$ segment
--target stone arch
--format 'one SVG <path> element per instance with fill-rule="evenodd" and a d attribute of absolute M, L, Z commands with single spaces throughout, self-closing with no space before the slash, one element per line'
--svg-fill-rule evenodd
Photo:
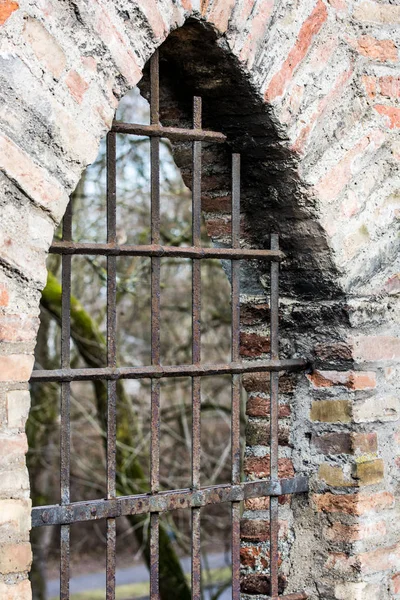
<path fill-rule="evenodd" d="M 169 37 L 165 47 L 172 61 L 182 68 L 192 87 L 200 84 L 200 70 L 179 60 L 176 54 L 186 31 L 192 45 L 202 39 L 229 71 L 240 73 L 241 108 L 246 100 L 250 109 L 237 119 L 212 100 L 212 90 L 201 89 L 216 111 L 204 115 L 210 124 L 218 116 L 245 158 L 244 185 L 248 230 L 253 240 L 262 241 L 264 233 L 258 214 L 262 205 L 266 229 L 280 228 L 289 257 L 283 279 L 285 294 L 283 327 L 305 335 L 305 343 L 294 335 L 296 351 L 312 353 L 319 370 L 309 376 L 311 396 L 306 381 L 299 382 L 301 410 L 295 414 L 296 435 L 318 440 L 332 434 L 321 426 L 309 427 L 308 408 L 313 396 L 346 411 L 332 429 L 353 445 L 339 454 L 315 445 L 308 467 L 313 472 L 319 464 L 321 476 L 315 483 L 315 506 L 324 513 L 335 514 L 335 494 L 347 494 L 354 518 L 368 508 L 345 483 L 353 458 L 345 466 L 342 484 L 334 477 L 343 466 L 344 456 L 357 454 L 354 444 L 358 422 L 364 435 L 372 433 L 365 424 L 375 419 L 368 391 L 384 378 L 381 361 L 392 360 L 400 354 L 398 337 L 390 331 L 390 316 L 396 304 L 393 295 L 399 288 L 394 262 L 398 246 L 395 218 L 397 204 L 399 147 L 395 137 L 398 118 L 386 72 L 382 74 L 375 66 L 398 68 L 397 37 L 390 24 L 396 21 L 396 8 L 378 7 L 373 2 L 305 1 L 293 3 L 262 1 L 160 2 L 54 2 L 50 0 L 35 2 L 4 2 L 0 12 L 1 35 L 2 127 L 0 140 L 2 180 L 2 248 L 0 281 L 1 329 L 1 399 L 4 415 L 4 447 L 14 462 L 5 463 L 1 492 L 12 525 L 14 510 L 25 517 L 29 514 L 28 485 L 23 459 L 25 448 L 24 424 L 29 404 L 27 385 L 32 366 L 40 291 L 45 281 L 45 260 L 55 224 L 59 221 L 83 168 L 94 159 L 100 139 L 109 128 L 119 97 L 140 80 L 142 68 L 155 48 Z M 19 552 L 20 562 L 9 571 L 1 566 L 0 592 L 29 594 L 26 576 L 29 562 L 28 525 L 26 518 L 18 531 L 13 531 L 5 552 Z M 381 479 L 379 457 L 372 460 L 374 498 L 383 511 L 391 509 L 393 477 L 389 449 L 393 426 L 379 426 L 380 454 L 386 456 L 388 467 Z M 345 563 L 316 590 L 309 571 L 311 594 L 341 599 L 359 593 L 371 598 L 372 583 L 349 582 Z M 330 546 L 329 533 L 315 567 L 338 565 L 340 551 Z M 305 447 L 300 444 L 294 456 L 296 468 L 304 468 Z M 382 347 L 382 336 L 370 329 L 371 317 L 379 332 L 386 330 L 390 350 Z M 370 368 L 363 380 L 352 372 L 357 362 Z M 353 553 L 353 541 L 349 532 L 339 549 Z M 237 125 L 255 133 L 241 140 L 235 131 Z M 394 385 L 387 378 L 378 391 L 382 396 Z M 229 92 L 228 82 L 219 81 L 220 93 Z M 364 553 L 374 552 L 373 542 L 366 540 Z M 305 579 L 295 566 L 295 584 Z M 257 315 L 257 307 L 249 302 L 248 313 Z M 341 431 L 341 421 L 351 422 L 351 428 Z M 317 402 L 315 414 L 320 415 L 324 404 Z M 313 530 L 313 517 L 309 517 L 308 536 Z M 335 525 L 352 526 L 333 517 Z M 386 583 L 379 597 L 389 594 Z M 365 565 L 357 555 L 357 565 Z M 265 187 L 269 195 L 259 193 Z"/>

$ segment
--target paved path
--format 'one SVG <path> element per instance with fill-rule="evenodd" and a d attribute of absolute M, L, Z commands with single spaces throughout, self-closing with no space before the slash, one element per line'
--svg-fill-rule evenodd
<path fill-rule="evenodd" d="M 105 589 L 105 572 L 93 573 L 72 577 L 70 581 L 70 594 L 93 590 Z M 131 567 L 116 570 L 116 584 L 117 586 L 148 581 L 149 576 L 147 567 L 142 564 Z M 208 556 L 208 564 L 211 569 L 215 569 L 228 566 L 227 555 L 221 553 Z M 51 580 L 47 582 L 47 592 L 48 598 L 54 598 L 59 597 L 60 588 L 59 587 L 59 580 Z M 181 560 L 182 567 L 186 573 L 190 572 L 190 557 L 186 557 Z M 219 598 L 219 600 L 231 600 L 231 592 L 228 588 Z M 207 600 L 211 597 L 211 590 L 206 596 Z"/>

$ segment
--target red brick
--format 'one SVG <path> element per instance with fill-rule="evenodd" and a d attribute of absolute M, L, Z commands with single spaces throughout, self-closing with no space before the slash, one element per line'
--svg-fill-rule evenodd
<path fill-rule="evenodd" d="M 313 494 L 313 500 L 318 510 L 324 512 L 341 513 L 358 516 L 372 512 L 378 512 L 393 507 L 395 500 L 393 494 L 386 492 L 379 492 L 379 493 L 363 496 L 359 494 L 333 494 L 329 493 L 321 494 Z"/>
<path fill-rule="evenodd" d="M 240 320 L 242 325 L 253 325 L 262 322 L 266 322 L 269 317 L 269 306 L 266 302 L 262 304 L 254 304 L 242 305 L 240 309 Z"/>
<path fill-rule="evenodd" d="M 212 238 L 218 238 L 232 235 L 231 234 L 231 224 L 230 219 L 226 218 L 224 219 L 221 218 L 217 219 L 206 219 L 206 224 L 207 234 Z"/>
<path fill-rule="evenodd" d="M 400 573 L 396 573 L 396 574 L 392 576 L 391 581 L 391 585 L 392 593 L 396 594 L 400 594 Z"/>
<path fill-rule="evenodd" d="M 352 348 L 349 344 L 342 342 L 333 342 L 331 343 L 320 343 L 315 345 L 315 352 L 316 356 L 322 360 L 336 361 L 339 360 L 351 360 L 352 356 Z"/>
<path fill-rule="evenodd" d="M 89 84 L 85 81 L 81 75 L 74 70 L 70 70 L 66 78 L 65 82 L 68 87 L 73 98 L 80 104 L 83 99 L 83 97 L 89 86 Z"/>
<path fill-rule="evenodd" d="M 259 543 L 258 542 L 268 541 L 270 536 L 270 529 L 268 521 L 259 519 L 242 519 L 240 532 L 242 540 Z M 288 523 L 285 521 L 279 521 L 279 535 L 286 538 L 288 531 Z"/>
<path fill-rule="evenodd" d="M 201 202 L 202 210 L 206 212 L 219 213 L 230 213 L 231 209 L 231 195 L 223 195 L 216 196 L 202 195 Z"/>
<path fill-rule="evenodd" d="M 376 387 L 376 374 L 372 372 L 336 371 L 321 371 L 317 370 L 312 373 L 307 375 L 307 377 L 312 384 L 314 388 L 323 388 L 335 386 L 343 386 L 352 390 L 358 390 L 371 389 Z"/>
<path fill-rule="evenodd" d="M 263 457 L 256 457 L 254 456 L 245 458 L 244 463 L 244 472 L 248 475 L 253 475 L 258 478 L 265 478 L 269 477 L 270 471 L 270 458 L 268 455 Z M 278 472 L 280 478 L 290 478 L 294 477 L 294 469 L 292 460 L 288 458 L 279 458 L 278 463 Z"/>
<path fill-rule="evenodd" d="M 327 18 L 327 8 L 322 0 L 318 0 L 314 9 L 310 15 L 303 24 L 301 28 L 295 44 L 283 64 L 279 72 L 274 75 L 265 94 L 265 99 L 272 102 L 277 96 L 282 96 L 288 83 L 291 79 L 296 68 L 306 56 L 315 36 L 317 35 Z"/>
<path fill-rule="evenodd" d="M 355 46 L 358 51 L 364 56 L 380 62 L 392 61 L 396 61 L 398 57 L 398 51 L 393 41 L 389 39 L 380 40 L 368 35 L 364 35 L 357 40 Z"/>
<path fill-rule="evenodd" d="M 391 106 L 387 106 L 378 104 L 373 107 L 379 114 L 384 116 L 388 118 L 389 126 L 392 129 L 396 128 L 400 128 L 400 108 Z"/>
<path fill-rule="evenodd" d="M 244 505 L 246 510 L 251 510 L 255 511 L 264 510 L 269 510 L 269 497 L 261 497 L 259 498 L 249 498 L 244 501 Z M 280 505 L 286 505 L 290 504 L 291 500 L 291 495 L 282 495 L 284 496 L 279 496 L 278 501 Z"/>
<path fill-rule="evenodd" d="M 240 332 L 240 355 L 246 357 L 257 357 L 261 355 L 270 351 L 270 341 L 269 337 L 264 336 L 254 333 Z"/>
<path fill-rule="evenodd" d="M 258 594 L 270 596 L 270 580 L 269 575 L 259 574 L 250 574 L 252 575 L 241 576 L 240 589 L 242 593 L 253 595 Z M 279 593 L 283 593 L 286 585 L 286 580 L 281 576 L 279 576 Z"/>
<path fill-rule="evenodd" d="M 13 1 L 9 0 L 1 0 L 0 5 L 0 25 L 3 25 L 13 12 L 17 10 L 19 6 L 18 2 Z"/>
<path fill-rule="evenodd" d="M 248 373 L 243 375 L 242 382 L 245 389 L 248 393 L 254 392 L 257 393 L 269 393 L 270 377 L 269 373 Z M 289 376 L 281 376 L 279 379 L 279 394 L 293 394 L 296 387 L 296 380 Z"/>
<path fill-rule="evenodd" d="M 0 306 L 4 307 L 8 306 L 9 300 L 9 294 L 7 289 L 5 285 L 4 284 L 0 284 Z"/>
<path fill-rule="evenodd" d="M 248 400 L 246 406 L 246 414 L 250 416 L 257 417 L 268 417 L 270 413 L 270 401 L 265 398 L 252 396 Z M 279 405 L 278 414 L 278 418 L 286 418 L 290 416 L 291 412 L 291 408 L 288 404 Z"/>
<path fill-rule="evenodd" d="M 257 559 L 261 553 L 261 548 L 257 546 L 242 546 L 240 550 L 240 557 L 241 565 L 253 569 L 255 568 Z"/>

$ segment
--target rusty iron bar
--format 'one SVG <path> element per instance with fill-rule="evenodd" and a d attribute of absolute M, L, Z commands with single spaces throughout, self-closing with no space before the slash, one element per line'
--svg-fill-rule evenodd
<path fill-rule="evenodd" d="M 120 245 L 109 243 L 105 244 L 89 243 L 78 243 L 59 241 L 54 241 L 49 251 L 52 253 L 66 255 L 89 255 L 124 256 L 167 257 L 177 258 L 233 260 L 250 259 L 260 259 L 270 261 L 282 260 L 286 257 L 283 252 L 277 251 L 242 248 L 216 248 L 186 247 L 179 247 L 156 245 Z"/>
<path fill-rule="evenodd" d="M 160 438 L 160 380 L 152 378 L 151 383 L 151 449 L 150 472 L 150 489 L 153 494 L 158 494 L 160 487 L 160 456 L 159 452 Z M 153 136 L 150 141 L 151 193 L 151 244 L 160 244 L 160 137 Z M 151 366 L 160 366 L 160 279 L 161 259 L 157 257 L 151 257 Z M 159 514 L 155 512 L 150 514 L 150 600 L 158 600 L 159 596 Z M 150 124 L 159 128 L 159 54 L 157 49 L 150 60 Z"/>
<path fill-rule="evenodd" d="M 107 380 L 107 499 L 116 498 L 116 415 L 117 393 L 117 381 Z M 107 258 L 107 366 L 114 369 L 117 364 L 116 353 L 116 257 L 110 254 Z M 116 243 L 116 134 L 110 131 L 107 136 L 107 237 L 107 243 Z M 106 600 L 115 600 L 116 545 L 116 520 L 110 517 L 107 521 L 106 532 Z"/>
<path fill-rule="evenodd" d="M 192 378 L 192 490 L 198 490 L 200 486 L 201 446 L 201 378 L 196 376 Z M 192 245 L 198 251 L 201 246 L 201 184 L 202 146 L 201 141 L 194 141 L 192 152 Z M 200 364 L 201 360 L 201 261 L 197 258 L 192 260 L 192 364 Z M 201 538 L 200 534 L 201 516 L 201 508 L 192 508 L 191 515 L 191 591 L 193 600 L 201 600 Z M 193 97 L 193 130 L 200 130 L 202 122 L 202 105 L 200 97 Z"/>
<path fill-rule="evenodd" d="M 61 382 L 61 420 L 60 443 L 60 472 L 61 504 L 67 506 L 70 502 L 70 469 L 71 465 L 70 450 L 71 427 L 70 422 L 71 391 L 69 382 Z M 62 296 L 61 319 L 61 367 L 67 370 L 70 366 L 70 309 L 71 287 L 71 256 L 62 256 Z M 69 600 L 70 558 L 70 525 L 63 525 L 60 530 L 60 600 Z M 73 211 L 72 200 L 70 200 L 63 221 L 62 235 L 64 240 L 68 242 L 72 240 L 72 217 Z"/>
<path fill-rule="evenodd" d="M 63 505 L 39 506 L 32 509 L 32 526 L 62 525 L 77 522 L 90 521 L 132 515 L 167 512 L 179 509 L 185 509 L 229 502 L 237 502 L 252 498 L 296 494 L 308 492 L 308 478 L 303 476 L 296 477 L 272 482 L 267 480 L 250 481 L 242 482 L 237 485 L 215 485 L 194 490 L 190 489 L 164 491 L 154 494 L 143 494 L 127 496 L 121 496 L 111 499 L 100 499 Z"/>
<path fill-rule="evenodd" d="M 112 131 L 117 133 L 130 134 L 141 136 L 147 136 L 153 138 L 165 138 L 174 141 L 202 141 L 207 142 L 222 143 L 226 142 L 226 136 L 219 132 L 197 129 L 191 129 L 168 127 L 163 127 L 159 124 L 146 125 L 126 123 L 114 121 Z"/>
<path fill-rule="evenodd" d="M 309 362 L 304 359 L 280 359 L 278 360 L 268 360 L 246 361 L 235 363 L 209 364 L 165 365 L 167 366 L 156 365 L 140 367 L 94 368 L 80 368 L 74 369 L 68 368 L 56 370 L 34 370 L 31 376 L 31 382 L 59 382 L 132 379 L 158 378 L 207 376 L 214 375 L 250 373 L 259 373 L 275 371 L 289 371 L 307 368 Z"/>
<path fill-rule="evenodd" d="M 278 456 L 279 452 L 278 437 L 278 397 L 279 373 L 275 372 L 271 372 L 270 377 L 270 479 L 273 481 L 278 479 Z M 276 261 L 271 263 L 270 272 L 270 354 L 272 360 L 278 360 L 279 353 L 279 265 Z M 279 536 L 278 515 L 278 497 L 273 495 L 270 499 L 270 568 L 271 594 L 272 598 L 278 597 Z M 271 234 L 271 250 L 277 250 L 279 247 L 279 238 L 277 234 Z"/>
<path fill-rule="evenodd" d="M 231 389 L 231 479 L 232 485 L 240 485 L 240 378 L 240 374 L 233 374 Z M 240 261 L 231 261 L 231 358 L 232 362 L 240 361 Z M 232 502 L 231 507 L 231 546 L 232 568 L 232 600 L 240 600 L 240 502 Z M 232 249 L 238 249 L 240 245 L 240 154 L 232 154 Z"/>

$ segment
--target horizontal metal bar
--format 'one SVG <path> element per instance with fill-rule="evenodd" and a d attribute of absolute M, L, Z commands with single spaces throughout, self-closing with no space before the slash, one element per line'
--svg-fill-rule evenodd
<path fill-rule="evenodd" d="M 155 245 L 123 245 L 119 246 L 111 243 L 77 243 L 71 242 L 55 241 L 50 248 L 50 253 L 66 255 L 86 255 L 130 256 L 168 257 L 202 259 L 225 259 L 229 260 L 238 259 L 249 259 L 253 258 L 258 259 L 279 261 L 285 258 L 284 253 L 280 251 L 262 250 L 258 249 L 224 248 L 178 247 Z"/>
<path fill-rule="evenodd" d="M 161 492 L 154 494 L 144 494 L 118 497 L 114 499 L 102 499 L 72 503 L 65 505 L 40 506 L 32 509 L 32 526 L 56 525 L 118 517 L 156 512 L 161 513 L 182 508 L 187 509 L 212 504 L 229 503 L 257 497 L 276 496 L 308 492 L 308 477 L 299 476 L 294 478 L 271 481 L 262 480 L 246 482 L 236 485 L 217 485 L 196 490 L 186 489 Z"/>
<path fill-rule="evenodd" d="M 34 370 L 31 375 L 31 381 L 38 382 L 61 382 L 72 381 L 134 379 L 179 377 L 186 376 L 203 376 L 248 373 L 277 371 L 294 370 L 306 368 L 308 363 L 303 359 L 277 359 L 273 360 L 250 361 L 234 363 L 208 365 L 196 364 L 173 366 L 163 366 L 157 365 L 138 367 L 127 367 L 113 368 L 109 367 L 99 368 L 64 369 L 52 370 Z"/>
<path fill-rule="evenodd" d="M 126 123 L 118 121 L 113 121 L 112 132 L 143 136 L 165 138 L 175 141 L 204 141 L 209 142 L 224 143 L 227 138 L 223 133 L 213 131 L 198 129 L 190 129 L 170 127 L 163 127 L 160 125 L 146 125 L 131 123 Z"/>

